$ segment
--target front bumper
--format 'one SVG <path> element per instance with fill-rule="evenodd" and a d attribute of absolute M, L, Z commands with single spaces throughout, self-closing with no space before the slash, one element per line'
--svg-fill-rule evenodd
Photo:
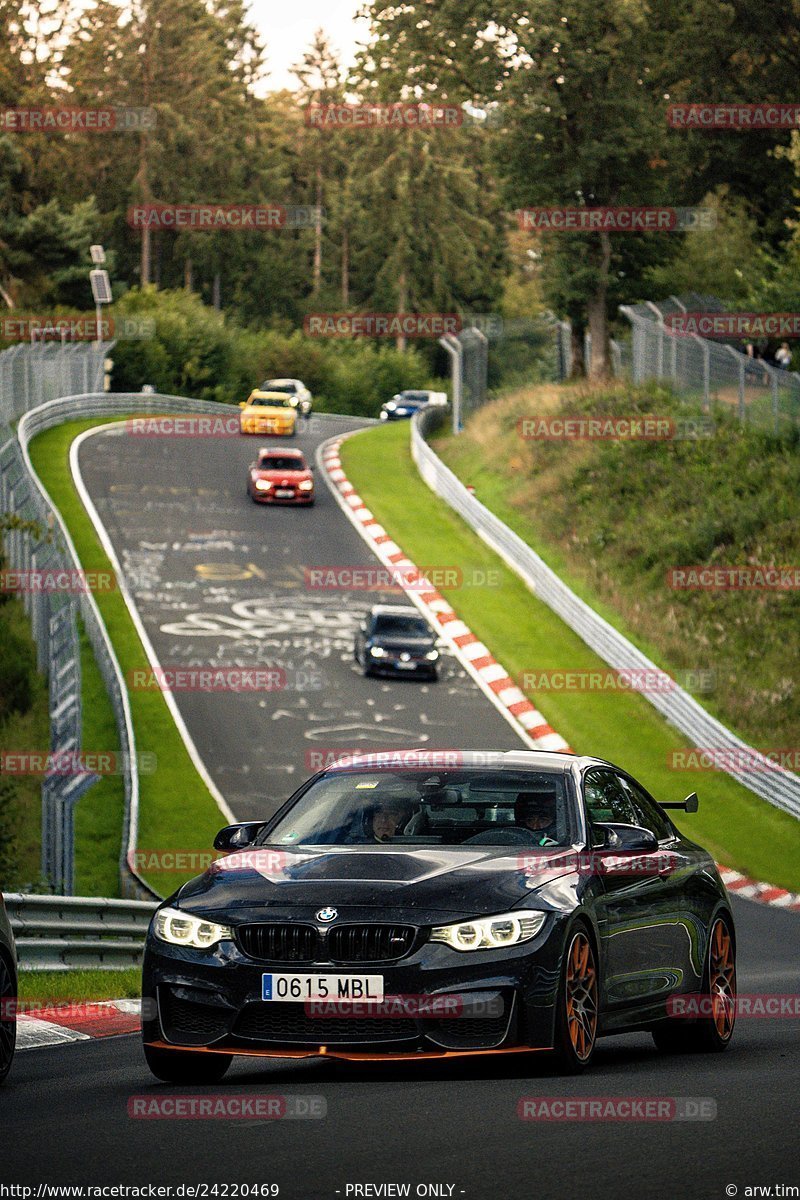
<path fill-rule="evenodd" d="M 258 503 L 277 505 L 296 506 L 305 506 L 313 504 L 315 497 L 314 492 L 308 493 L 297 493 L 291 497 L 277 497 L 272 493 L 266 493 L 250 488 L 251 498 Z"/>
<path fill-rule="evenodd" d="M 247 435 L 254 434 L 276 436 L 292 436 L 295 432 L 295 421 L 253 420 L 240 420 L 240 432 Z"/>
<path fill-rule="evenodd" d="M 367 667 L 374 674 L 383 674 L 400 677 L 405 676 L 413 677 L 423 675 L 429 678 L 435 678 L 438 673 L 439 659 L 432 661 L 424 659 L 412 659 L 405 663 L 398 658 L 374 658 L 367 653 Z"/>
<path fill-rule="evenodd" d="M 144 1006 L 143 1037 L 147 1044 L 246 1055 L 300 1057 L 333 1054 L 349 1058 L 380 1058 L 551 1049 L 564 934 L 560 917 L 553 913 L 536 939 L 519 947 L 500 951 L 461 953 L 442 945 L 426 942 L 397 962 L 350 965 L 273 963 L 255 961 L 230 940 L 209 951 L 190 951 L 148 938 L 143 971 L 143 996 L 152 1003 Z M 262 1002 L 262 974 L 272 972 L 383 974 L 385 997 L 412 998 L 410 1007 L 394 1003 L 389 1014 L 366 1016 L 362 1007 L 354 1017 L 340 1007 L 334 1016 L 328 1007 L 313 1012 L 301 1002 Z M 445 995 L 449 1001 L 432 1012 L 425 1000 Z"/>

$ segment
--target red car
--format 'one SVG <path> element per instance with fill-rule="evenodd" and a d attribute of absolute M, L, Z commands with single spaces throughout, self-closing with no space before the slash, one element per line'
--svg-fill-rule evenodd
<path fill-rule="evenodd" d="M 301 450 L 281 447 L 273 449 L 263 447 L 259 452 L 258 459 L 250 466 L 247 486 L 248 494 L 253 501 L 259 503 L 294 504 L 311 505 L 314 501 L 314 482 L 312 473 Z"/>

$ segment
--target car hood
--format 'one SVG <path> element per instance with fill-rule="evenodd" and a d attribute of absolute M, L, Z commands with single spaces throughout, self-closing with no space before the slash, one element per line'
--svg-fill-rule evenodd
<path fill-rule="evenodd" d="M 290 419 L 294 416 L 295 408 L 288 408 L 277 405 L 271 405 L 258 404 L 258 405 L 247 406 L 241 411 L 246 417 L 262 416 L 274 417 L 278 416 Z"/>
<path fill-rule="evenodd" d="M 332 906 L 351 916 L 373 917 L 383 910 L 422 925 L 438 916 L 486 915 L 509 910 L 524 901 L 539 886 L 572 871 L 562 861 L 565 851 L 536 851 L 520 845 L 500 854 L 496 848 L 448 849 L 429 847 L 399 851 L 353 847 L 312 848 L 287 850 L 276 847 L 256 847 L 219 859 L 201 876 L 187 884 L 178 895 L 179 908 L 220 921 L 237 923 L 281 916 L 309 917 L 320 908 Z"/>
<path fill-rule="evenodd" d="M 374 634 L 369 639 L 370 645 L 383 647 L 384 649 L 391 650 L 425 651 L 431 649 L 435 643 L 435 637 L 401 637 L 388 635 Z"/>
<path fill-rule="evenodd" d="M 291 484 L 295 484 L 311 478 L 311 473 L 307 470 L 300 469 L 294 471 L 288 470 L 288 471 L 257 469 L 252 472 L 255 478 L 267 480 L 277 483 L 285 482 Z"/>

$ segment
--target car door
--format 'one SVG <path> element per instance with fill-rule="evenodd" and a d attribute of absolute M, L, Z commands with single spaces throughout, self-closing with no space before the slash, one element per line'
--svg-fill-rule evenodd
<path fill-rule="evenodd" d="M 601 929 L 604 942 L 604 976 L 606 1004 L 609 1009 L 645 1006 L 674 991 L 681 980 L 675 912 L 675 892 L 668 875 L 660 870 L 664 860 L 659 853 L 625 852 L 596 848 L 594 852 L 603 887 L 602 894 L 597 895 L 598 915 L 602 914 Z M 623 775 L 611 768 L 591 768 L 585 773 L 583 782 L 584 802 L 589 830 L 600 824 L 643 825 L 642 814 L 634 803 L 633 794 Z"/>

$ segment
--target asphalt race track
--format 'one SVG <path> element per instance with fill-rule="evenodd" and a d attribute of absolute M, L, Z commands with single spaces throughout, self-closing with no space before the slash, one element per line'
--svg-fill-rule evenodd
<path fill-rule="evenodd" d="M 399 1195 L 379 1185 L 410 1184 L 408 1195 L 556 1200 L 565 1196 L 715 1200 L 753 1186 L 797 1185 L 800 1159 L 800 1020 L 740 1018 L 731 1051 L 719 1056 L 663 1057 L 646 1034 L 601 1041 L 593 1069 L 579 1080 L 556 1076 L 543 1057 L 514 1055 L 409 1064 L 361 1064 L 240 1060 L 218 1086 L 185 1094 L 299 1097 L 327 1111 L 323 1119 L 151 1120 L 128 1116 L 132 1097 L 169 1097 L 180 1090 L 151 1079 L 135 1036 L 20 1052 L 0 1097 L 0 1184 L 277 1184 L 285 1200 Z M 171 441 L 102 434 L 85 442 L 81 454 L 82 471 L 132 582 L 136 601 L 163 665 L 280 665 L 290 685 L 270 695 L 178 694 L 180 709 L 217 785 L 239 818 L 266 814 L 304 777 L 308 753 L 334 747 L 519 745 L 513 731 L 451 659 L 437 686 L 361 679 L 350 656 L 353 623 L 375 594 L 312 592 L 305 587 L 305 565 L 370 563 L 368 552 L 323 485 L 312 511 L 260 510 L 244 496 L 245 471 L 258 442 L 240 439 Z M 734 900 L 739 940 L 739 993 L 797 994 L 800 957 L 800 915 Z M 696 1097 L 716 1104 L 715 1120 L 675 1122 L 524 1122 L 516 1114 L 522 1097 L 609 1097 Z M 350 426 L 328 419 L 296 440 L 310 455 L 316 442 Z"/>
<path fill-rule="evenodd" d="M 359 620 L 373 602 L 408 603 L 400 592 L 313 589 L 307 585 L 308 569 L 321 566 L 358 567 L 380 566 L 319 478 L 316 505 L 310 509 L 258 506 L 245 493 L 247 468 L 265 438 L 154 438 L 103 432 L 82 444 L 80 470 L 111 539 L 162 667 L 210 667 L 275 668 L 280 687 L 270 692 L 181 692 L 175 698 L 213 779 L 239 820 L 267 817 L 324 758 L 346 751 L 403 747 L 518 747 L 521 742 L 506 720 L 491 706 L 452 656 L 445 656 L 440 683 L 430 685 L 411 680 L 364 679 L 352 658 L 353 639 Z M 311 418 L 309 432 L 292 439 L 312 464 L 319 443 L 359 423 L 335 418 Z"/>

